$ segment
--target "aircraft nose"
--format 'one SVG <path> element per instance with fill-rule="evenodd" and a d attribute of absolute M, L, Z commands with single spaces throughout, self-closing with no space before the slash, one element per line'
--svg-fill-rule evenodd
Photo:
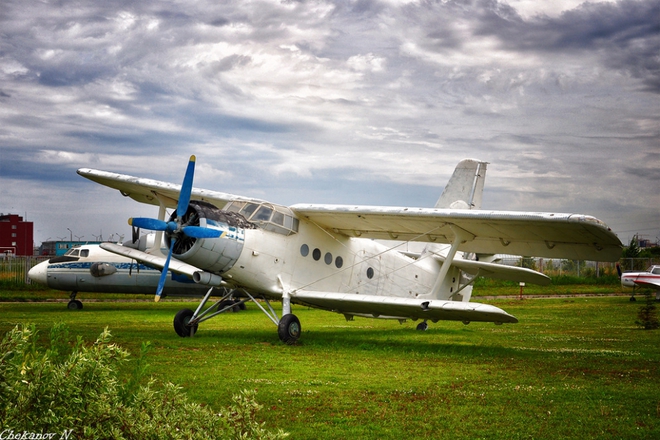
<path fill-rule="evenodd" d="M 49 261 L 44 261 L 31 268 L 28 272 L 28 277 L 33 281 L 42 284 L 47 285 L 47 272 Z"/>
<path fill-rule="evenodd" d="M 621 279 L 621 282 L 622 286 L 627 287 L 635 287 L 635 283 L 633 279 L 623 276 Z"/>

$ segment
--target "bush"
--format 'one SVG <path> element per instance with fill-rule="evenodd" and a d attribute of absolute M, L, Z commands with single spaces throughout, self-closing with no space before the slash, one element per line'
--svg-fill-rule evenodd
<path fill-rule="evenodd" d="M 207 407 L 189 401 L 182 389 L 170 383 L 160 384 L 153 379 L 142 385 L 146 364 L 144 360 L 149 344 L 144 344 L 132 374 L 120 374 L 127 368 L 130 355 L 127 351 L 110 342 L 110 332 L 106 329 L 92 345 L 88 346 L 79 338 L 74 342 L 70 341 L 65 324 L 56 324 L 50 331 L 50 348 L 40 349 L 37 343 L 37 332 L 34 325 L 17 326 L 5 335 L 0 345 L 0 419 L 6 434 L 33 433 L 57 433 L 52 438 L 101 439 L 207 439 L 212 438 L 235 439 L 273 439 L 287 437 L 282 431 L 269 432 L 254 417 L 261 407 L 255 400 L 254 391 L 244 391 L 233 397 L 233 403 L 218 414 Z"/>
<path fill-rule="evenodd" d="M 656 306 L 653 301 L 651 293 L 646 293 L 646 301 L 644 306 L 641 306 L 638 312 L 638 319 L 635 323 L 644 329 L 649 330 L 656 329 L 660 328 L 660 321 L 658 318 L 657 313 Z"/>

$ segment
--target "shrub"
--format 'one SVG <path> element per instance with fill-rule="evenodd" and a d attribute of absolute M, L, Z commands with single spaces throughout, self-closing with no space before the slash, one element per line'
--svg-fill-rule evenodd
<path fill-rule="evenodd" d="M 255 400 L 254 391 L 243 391 L 233 397 L 233 403 L 218 414 L 208 407 L 189 401 L 182 389 L 171 383 L 160 384 L 152 379 L 142 384 L 147 365 L 144 360 L 149 344 L 145 344 L 131 374 L 121 373 L 127 369 L 130 355 L 127 351 L 110 342 L 110 333 L 107 328 L 92 345 L 88 346 L 79 338 L 74 342 L 70 341 L 65 324 L 56 324 L 50 331 L 50 348 L 40 349 L 37 342 L 38 333 L 33 325 L 19 325 L 5 335 L 0 345 L 0 419 L 6 433 L 58 433 L 52 438 L 59 438 L 63 435 L 78 439 L 134 439 L 207 439 L 212 438 L 235 439 L 275 439 L 287 436 L 282 431 L 270 432 L 254 417 L 261 407 Z"/>
<path fill-rule="evenodd" d="M 641 306 L 638 312 L 638 319 L 635 323 L 644 329 L 649 330 L 656 329 L 660 328 L 660 322 L 657 315 L 657 308 L 654 302 L 650 293 L 647 293 L 645 305 Z"/>

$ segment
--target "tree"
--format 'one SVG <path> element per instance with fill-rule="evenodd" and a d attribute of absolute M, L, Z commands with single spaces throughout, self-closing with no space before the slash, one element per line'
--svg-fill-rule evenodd
<path fill-rule="evenodd" d="M 631 240 L 628 246 L 623 248 L 622 258 L 638 258 L 640 253 L 640 249 L 638 243 L 638 237 L 636 234 Z"/>

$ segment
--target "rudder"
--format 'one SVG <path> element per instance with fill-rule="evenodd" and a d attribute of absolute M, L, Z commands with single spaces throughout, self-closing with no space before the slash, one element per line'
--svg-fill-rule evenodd
<path fill-rule="evenodd" d="M 481 209 L 483 191 L 487 167 L 488 163 L 474 159 L 464 159 L 458 163 L 453 173 L 442 194 L 436 203 L 435 208 L 468 209 Z"/>

